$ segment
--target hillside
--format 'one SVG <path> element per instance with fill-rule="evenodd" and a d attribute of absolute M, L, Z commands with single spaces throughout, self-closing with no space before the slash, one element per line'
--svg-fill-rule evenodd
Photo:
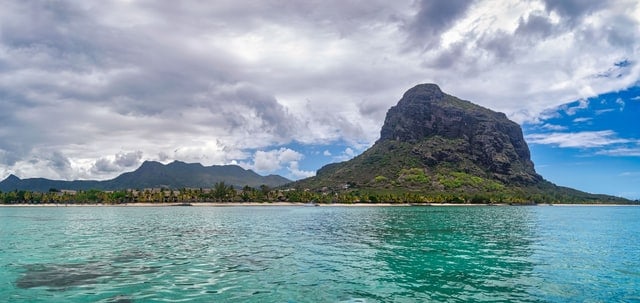
<path fill-rule="evenodd" d="M 292 187 L 316 190 L 349 191 L 367 191 L 379 193 L 394 193 L 398 194 L 415 193 L 429 197 L 445 195 L 449 197 L 463 196 L 484 199 L 495 197 L 502 199 L 539 200 L 559 202 L 630 202 L 624 199 L 601 195 L 594 195 L 554 185 L 536 173 L 528 148 L 519 125 L 508 119 L 505 115 L 443 93 L 436 84 L 421 84 L 407 91 L 397 105 L 388 110 L 381 132 L 380 139 L 370 148 L 360 155 L 349 161 L 331 164 L 319 169 L 316 176 L 296 182 Z"/>
<path fill-rule="evenodd" d="M 291 182 L 291 181 L 283 177 L 275 175 L 261 176 L 251 170 L 246 170 L 236 165 L 210 166 L 206 167 L 198 163 L 187 163 L 175 161 L 166 165 L 152 161 L 145 161 L 139 168 L 132 172 L 124 173 L 114 179 L 102 181 L 87 181 L 83 180 L 69 181 L 52 180 L 40 178 L 21 179 L 13 175 L 0 182 L 0 191 L 26 190 L 43 192 L 52 189 L 85 190 L 91 189 L 104 190 L 110 190 L 163 187 L 168 188 L 211 188 L 215 183 L 222 182 L 240 188 L 246 185 L 257 188 L 262 185 L 266 185 L 270 187 L 276 187 Z"/>

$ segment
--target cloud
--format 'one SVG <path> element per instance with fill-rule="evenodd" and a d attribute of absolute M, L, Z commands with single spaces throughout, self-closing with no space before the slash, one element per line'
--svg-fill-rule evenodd
<path fill-rule="evenodd" d="M 535 11 L 527 16 L 521 16 L 518 22 L 518 26 L 515 32 L 516 35 L 522 35 L 533 38 L 541 38 L 543 39 L 551 36 L 554 31 L 554 23 L 549 16 L 540 11 Z"/>
<path fill-rule="evenodd" d="M 610 130 L 606 130 L 602 131 L 567 132 L 563 133 L 557 132 L 545 134 L 531 134 L 526 136 L 526 141 L 531 144 L 535 144 L 554 145 L 565 148 L 586 148 L 601 147 L 616 144 L 633 142 L 631 140 L 618 138 L 616 133 Z"/>
<path fill-rule="evenodd" d="M 111 157 L 107 157 L 96 160 L 91 169 L 91 172 L 97 174 L 101 174 L 119 172 L 123 171 L 125 169 L 135 168 L 140 164 L 143 157 L 143 151 L 135 151 L 126 153 L 121 152 Z"/>
<path fill-rule="evenodd" d="M 346 149 L 340 153 L 340 154 L 333 157 L 334 161 L 340 162 L 349 160 L 353 158 L 357 155 L 355 151 L 352 148 L 348 147 Z"/>
<path fill-rule="evenodd" d="M 304 155 L 297 151 L 284 147 L 282 148 L 264 151 L 259 150 L 254 153 L 252 159 L 252 163 L 243 162 L 237 163 L 240 165 L 248 169 L 252 169 L 259 173 L 266 174 L 270 174 L 277 173 L 283 169 L 287 172 L 283 174 L 284 176 L 295 180 L 310 177 L 315 175 L 315 171 L 308 171 L 300 169 L 299 165 L 299 161 L 303 159 Z"/>
<path fill-rule="evenodd" d="M 619 148 L 608 149 L 602 150 L 597 152 L 596 154 L 601 155 L 611 156 L 622 157 L 640 157 L 640 147 L 617 147 Z"/>
<path fill-rule="evenodd" d="M 84 2 L 62 0 L 53 2 L 27 1 L 4 1 L 0 16 L 0 161 L 3 173 L 20 172 L 22 177 L 59 176 L 66 178 L 110 178 L 129 168 L 126 164 L 143 160 L 202 162 L 206 165 L 251 161 L 256 150 L 269 151 L 292 142 L 327 145 L 345 141 L 351 146 L 368 146 L 378 138 L 386 110 L 397 102 L 403 92 L 417 83 L 436 82 L 448 93 L 507 114 L 517 122 L 536 121 L 549 108 L 635 85 L 640 76 L 637 54 L 640 38 L 640 5 L 635 1 L 450 1 L 337 1 L 311 2 L 267 0 L 249 3 L 186 0 L 178 4 L 143 1 L 114 1 Z M 141 151 L 142 159 L 136 157 L 115 159 L 123 151 Z"/>
<path fill-rule="evenodd" d="M 555 131 L 560 131 L 567 130 L 567 127 L 559 125 L 549 124 L 550 123 L 546 123 L 541 126 L 544 129 Z M 575 119 L 574 122 L 576 122 Z"/>
<path fill-rule="evenodd" d="M 282 148 L 266 151 L 256 151 L 253 156 L 253 163 L 250 167 L 259 172 L 273 172 L 280 169 L 285 165 L 301 160 L 304 156 L 298 152 L 288 148 Z"/>
<path fill-rule="evenodd" d="M 615 109 L 603 109 L 601 110 L 597 110 L 593 112 L 597 115 L 600 115 L 606 113 L 615 111 Z"/>
<path fill-rule="evenodd" d="M 0 161 L 3 165 L 12 166 L 18 161 L 22 158 L 18 155 L 18 154 L 14 152 L 1 149 L 0 150 Z"/>
<path fill-rule="evenodd" d="M 591 117 L 579 117 L 581 118 L 576 118 L 571 121 L 574 123 L 582 123 L 591 121 L 594 119 Z"/>
<path fill-rule="evenodd" d="M 118 171 L 119 167 L 113 163 L 113 162 L 106 158 L 100 158 L 95 162 L 93 167 L 92 168 L 92 172 L 100 174 L 100 173 L 105 172 L 111 172 Z"/>
<path fill-rule="evenodd" d="M 262 136 L 261 140 L 254 139 L 255 145 L 247 143 L 245 147 L 258 147 L 272 143 L 287 140 L 294 134 L 295 130 L 302 126 L 295 116 L 291 115 L 288 111 L 276 98 L 265 91 L 249 84 L 240 83 L 240 84 L 213 87 L 210 91 L 198 97 L 198 100 L 202 106 L 208 109 L 211 115 L 221 121 L 220 126 L 231 133 L 248 134 L 255 134 Z"/>
<path fill-rule="evenodd" d="M 547 11 L 557 12 L 562 18 L 566 18 L 568 20 L 567 25 L 574 26 L 585 17 L 601 8 L 605 5 L 602 1 L 594 0 L 544 0 Z"/>
<path fill-rule="evenodd" d="M 142 159 L 143 153 L 140 151 L 136 151 L 134 152 L 124 153 L 120 153 L 116 155 L 114 163 L 119 166 L 124 167 L 131 167 L 135 166 L 139 164 L 141 159 Z"/>
<path fill-rule="evenodd" d="M 585 99 L 580 99 L 582 100 L 579 100 L 578 104 L 574 106 L 565 106 L 564 110 L 567 115 L 571 116 L 575 115 L 578 111 L 588 109 L 589 107 L 589 100 Z"/>
<path fill-rule="evenodd" d="M 435 47 L 440 43 L 441 35 L 457 21 L 467 10 L 473 2 L 464 0 L 442 1 L 422 0 L 417 2 L 418 13 L 409 21 L 405 28 L 409 34 L 409 44 L 420 46 L 426 49 Z"/>
<path fill-rule="evenodd" d="M 310 171 L 300 170 L 299 168 L 299 164 L 297 161 L 293 161 L 289 163 L 288 169 L 290 173 L 293 177 L 295 179 L 300 179 L 315 176 L 316 172 L 314 171 Z"/>
<path fill-rule="evenodd" d="M 48 160 L 51 162 L 52 166 L 59 169 L 63 169 L 69 167 L 70 163 L 68 159 L 62 153 L 58 151 L 54 151 L 51 155 Z"/>
<path fill-rule="evenodd" d="M 619 109 L 620 111 L 624 111 L 625 105 L 625 101 L 620 98 L 617 98 L 615 102 L 616 104 L 620 106 Z"/>

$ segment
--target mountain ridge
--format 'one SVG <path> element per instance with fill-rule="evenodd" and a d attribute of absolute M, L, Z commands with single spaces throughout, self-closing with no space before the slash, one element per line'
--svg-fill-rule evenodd
<path fill-rule="evenodd" d="M 177 161 L 165 164 L 155 161 L 144 161 L 136 170 L 123 173 L 112 179 L 99 181 L 95 180 L 79 180 L 67 181 L 42 178 L 28 178 L 22 179 L 12 174 L 0 183 L 0 191 L 26 190 L 31 191 L 45 192 L 51 189 L 80 190 L 94 189 L 99 190 L 114 190 L 163 187 L 170 188 L 211 188 L 215 183 L 222 182 L 240 189 L 244 186 L 257 187 L 264 185 L 275 187 L 283 185 L 292 181 L 278 175 L 272 175 L 262 176 L 251 170 L 246 170 L 236 165 L 220 165 L 204 166 L 200 163 L 188 163 Z"/>

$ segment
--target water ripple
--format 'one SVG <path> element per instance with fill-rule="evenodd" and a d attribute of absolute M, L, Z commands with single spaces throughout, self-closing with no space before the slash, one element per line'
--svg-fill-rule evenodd
<path fill-rule="evenodd" d="M 640 297 L 640 260 L 635 256 L 640 247 L 639 225 L 640 209 L 593 208 L 477 207 L 369 208 L 232 207 L 228 208 L 106 208 L 0 209 L 0 297 L 15 301 L 46 302 L 236 302 L 414 302 L 419 301 L 494 302 L 633 301 Z"/>

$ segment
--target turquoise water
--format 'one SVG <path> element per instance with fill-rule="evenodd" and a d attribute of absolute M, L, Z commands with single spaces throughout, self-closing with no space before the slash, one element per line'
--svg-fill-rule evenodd
<path fill-rule="evenodd" d="M 102 207 L 0 208 L 0 301 L 15 302 L 402 302 L 443 301 L 453 302 L 496 301 L 515 302 L 640 302 L 640 207 L 301 207 Z"/>

